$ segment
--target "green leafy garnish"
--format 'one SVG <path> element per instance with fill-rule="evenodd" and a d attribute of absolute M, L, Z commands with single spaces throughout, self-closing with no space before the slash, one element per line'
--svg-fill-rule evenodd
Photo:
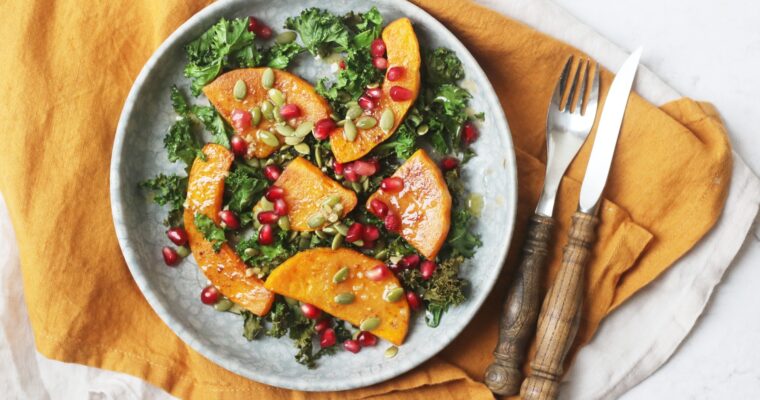
<path fill-rule="evenodd" d="M 479 237 L 471 231 L 471 222 L 474 217 L 468 209 L 461 209 L 453 212 L 453 216 L 450 231 L 446 241 L 446 246 L 450 248 L 452 256 L 463 256 L 470 259 L 475 253 L 475 251 L 482 243 Z"/>
<path fill-rule="evenodd" d="M 464 78 L 464 69 L 460 60 L 452 50 L 445 48 L 438 48 L 428 54 L 425 60 L 426 79 L 429 84 L 437 85 L 438 84 L 455 83 Z"/>
<path fill-rule="evenodd" d="M 303 52 L 305 49 L 295 42 L 290 42 L 292 43 L 276 44 L 264 52 L 264 63 L 271 68 L 283 69 L 287 68 L 294 58 Z"/>
<path fill-rule="evenodd" d="M 228 148 L 230 147 L 229 138 L 231 134 L 231 130 L 213 106 L 198 106 L 194 105 L 191 109 L 192 114 L 196 116 L 198 120 L 202 122 L 206 129 L 212 133 L 212 142 L 218 144 L 222 145 Z"/>
<path fill-rule="evenodd" d="M 174 110 L 178 115 L 183 116 L 187 115 L 189 111 L 189 107 L 187 101 L 176 85 L 173 85 L 170 90 L 170 97 L 172 104 Z"/>
<path fill-rule="evenodd" d="M 212 246 L 215 252 L 218 252 L 226 241 L 226 237 L 223 229 L 215 224 L 213 220 L 204 214 L 195 213 L 194 220 L 195 224 L 206 240 L 212 243 Z"/>
<path fill-rule="evenodd" d="M 353 35 L 352 42 L 356 47 L 363 48 L 369 48 L 373 40 L 380 36 L 382 29 L 383 17 L 374 5 L 370 10 L 365 13 L 358 13 L 350 12 L 343 17 L 344 24 L 351 30 Z"/>
<path fill-rule="evenodd" d="M 365 50 L 350 50 L 344 59 L 345 69 L 340 70 L 334 80 L 327 78 L 323 78 L 319 80 L 316 86 L 316 91 L 327 99 L 330 103 L 334 111 L 340 115 L 344 115 L 346 110 L 346 103 L 359 98 L 369 84 L 382 82 L 383 77 L 383 73 L 373 66 L 371 56 L 369 52 Z"/>
<path fill-rule="evenodd" d="M 183 205 L 185 200 L 187 189 L 187 177 L 183 177 L 176 175 L 168 175 L 160 174 L 152 179 L 149 179 L 139 184 L 143 188 L 152 191 L 153 201 L 162 206 L 169 205 L 169 213 L 163 224 L 169 226 L 177 226 L 181 224 L 182 220 Z"/>
<path fill-rule="evenodd" d="M 244 330 L 243 335 L 247 340 L 251 341 L 255 339 L 263 329 L 262 322 L 263 318 L 255 315 L 248 311 L 244 311 L 240 314 L 244 316 Z"/>
<path fill-rule="evenodd" d="M 200 144 L 193 134 L 190 120 L 186 118 L 179 118 L 171 127 L 164 138 L 164 146 L 167 151 L 168 159 L 173 162 L 180 161 L 184 162 L 189 169 L 196 157 L 203 157 Z"/>
<path fill-rule="evenodd" d="M 251 170 L 243 168 L 236 168 L 225 180 L 225 191 L 227 192 L 229 200 L 227 204 L 232 211 L 239 213 L 249 210 L 253 204 L 263 193 L 269 185 L 265 178 L 259 172 L 253 173 Z"/>
<path fill-rule="evenodd" d="M 219 75 L 224 68 L 252 67 L 260 64 L 262 56 L 253 44 L 254 34 L 248 30 L 248 18 L 240 18 L 229 20 L 223 18 L 199 37 L 185 47 L 187 57 L 189 62 L 184 69 L 184 75 L 192 81 L 191 89 L 194 96 L 201 94 L 201 89 Z"/>
<path fill-rule="evenodd" d="M 286 20 L 285 27 L 297 31 L 307 50 L 313 55 L 318 55 L 325 56 L 337 51 L 346 51 L 350 46 L 350 36 L 349 31 L 340 18 L 325 10 L 314 8 L 310 8 L 301 12 L 299 16 L 295 17 L 291 17 Z"/>
<path fill-rule="evenodd" d="M 399 276 L 404 286 L 420 295 L 425 304 L 426 310 L 426 323 L 432 327 L 438 327 L 442 314 L 452 306 L 460 304 L 466 300 L 465 290 L 468 285 L 467 281 L 459 277 L 459 268 L 464 261 L 464 257 L 458 256 L 439 262 L 438 267 L 432 277 L 428 280 L 423 280 L 420 271 L 416 269 L 405 270 Z"/>

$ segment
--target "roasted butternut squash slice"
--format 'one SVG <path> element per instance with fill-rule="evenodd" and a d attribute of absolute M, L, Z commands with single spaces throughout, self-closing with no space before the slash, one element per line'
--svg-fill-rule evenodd
<path fill-rule="evenodd" d="M 235 69 L 222 75 L 203 88 L 204 93 L 223 118 L 234 127 L 232 119 L 232 112 L 236 109 L 248 111 L 262 104 L 268 97 L 268 91 L 262 84 L 262 76 L 266 68 Z M 312 85 L 297 76 L 281 70 L 273 69 L 275 79 L 274 88 L 280 91 L 285 97 L 285 104 L 296 104 L 302 112 L 300 116 L 289 121 L 293 127 L 304 121 L 316 122 L 321 119 L 329 117 L 331 110 L 325 99 L 316 93 Z M 274 131 L 274 122 L 262 117 L 260 124 L 238 132 L 249 144 L 248 157 L 265 158 L 276 150 L 278 146 L 271 146 L 262 142 L 256 134 L 258 130 L 269 130 Z M 241 100 L 237 100 L 233 92 L 238 81 L 244 81 L 246 89 L 245 96 Z M 281 143 L 282 138 L 278 136 Z"/>
<path fill-rule="evenodd" d="M 386 204 L 391 212 L 395 212 L 400 218 L 401 224 L 400 235 L 424 256 L 429 259 L 434 259 L 447 237 L 451 220 L 451 197 L 443 176 L 438 166 L 427 154 L 424 150 L 420 149 L 411 156 L 393 175 L 402 179 L 404 183 L 403 189 L 397 193 L 387 193 L 380 189 L 369 197 L 367 205 L 374 199 L 378 199 Z"/>
<path fill-rule="evenodd" d="M 329 313 L 356 326 L 372 318 L 377 318 L 379 323 L 374 329 L 369 329 L 372 333 L 397 345 L 401 345 L 407 333 L 410 310 L 404 295 L 394 301 L 388 301 L 384 298 L 390 291 L 401 286 L 396 277 L 391 274 L 379 281 L 373 281 L 366 277 L 366 272 L 376 266 L 384 264 L 382 262 L 352 250 L 344 248 L 334 250 L 326 248 L 317 248 L 298 253 L 280 265 L 270 274 L 265 283 L 266 288 L 278 294 L 312 304 Z M 336 302 L 336 296 L 349 293 L 353 295 L 353 301 L 343 305 Z M 334 276 L 345 267 L 349 268 L 345 280 L 335 282 Z"/>
<path fill-rule="evenodd" d="M 202 148 L 207 160 L 196 158 L 189 173 L 187 202 L 184 214 L 184 222 L 193 256 L 206 277 L 230 300 L 257 315 L 262 316 L 268 312 L 274 299 L 273 293 L 265 289 L 263 282 L 255 277 L 245 277 L 246 265 L 229 245 L 224 244 L 219 251 L 215 252 L 212 245 L 195 226 L 195 213 L 206 215 L 217 224 L 221 222 L 218 215 L 222 205 L 225 180 L 234 157 L 231 152 L 222 146 L 215 144 L 207 144 Z"/>
<path fill-rule="evenodd" d="M 366 130 L 359 129 L 357 136 L 354 141 L 347 141 L 342 128 L 334 130 L 330 138 L 333 154 L 338 161 L 343 163 L 358 159 L 370 152 L 373 148 L 390 137 L 395 131 L 408 111 L 414 103 L 420 90 L 420 68 L 421 60 L 418 41 L 410 20 L 406 18 L 400 18 L 384 28 L 382 36 L 386 46 L 388 65 L 389 69 L 396 66 L 404 67 L 404 72 L 400 79 L 393 81 L 385 80 L 382 86 L 382 96 L 378 103 L 378 107 L 369 114 L 379 120 L 384 110 L 389 109 L 393 111 L 394 121 L 392 128 L 386 132 L 382 130 L 378 124 L 373 128 Z M 394 101 L 390 96 L 391 88 L 398 86 L 411 92 L 411 98 L 403 101 Z"/>
<path fill-rule="evenodd" d="M 339 218 L 347 215 L 357 205 L 357 198 L 355 192 L 344 187 L 324 174 L 319 168 L 307 160 L 299 157 L 290 162 L 273 185 L 284 188 L 284 199 L 288 207 L 288 217 L 290 221 L 290 229 L 297 231 L 315 231 L 330 221 L 325 221 L 317 226 L 309 227 L 309 219 L 316 215 L 320 215 L 322 206 L 331 198 L 337 197 L 342 207 L 342 212 L 338 213 Z M 262 209 L 260 201 L 254 208 L 254 214 Z"/>

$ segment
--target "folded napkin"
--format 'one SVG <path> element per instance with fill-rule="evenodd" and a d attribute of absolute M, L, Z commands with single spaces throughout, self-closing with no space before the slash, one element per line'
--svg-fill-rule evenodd
<path fill-rule="evenodd" d="M 116 122 L 131 83 L 150 54 L 180 24 L 208 3 L 204 1 L 135 1 L 128 4 L 95 5 L 85 10 L 74 0 L 65 0 L 44 8 L 40 2 L 2 4 L 3 15 L 13 15 L 0 28 L 7 40 L 0 53 L 7 72 L 0 77 L 0 87 L 15 97 L 0 112 L 7 151 L 1 162 L 0 189 L 6 199 L 19 242 L 26 297 L 38 351 L 51 358 L 125 372 L 147 380 L 182 398 L 231 398 L 253 395 L 272 398 L 304 398 L 307 394 L 273 388 L 241 378 L 211 363 L 185 345 L 156 317 L 135 286 L 121 256 L 112 227 L 108 202 L 108 165 Z M 601 216 L 600 237 L 589 271 L 584 316 L 575 349 L 590 338 L 603 317 L 662 272 L 696 243 L 715 223 L 726 196 L 731 167 L 731 153 L 723 127 L 710 107 L 684 98 L 658 109 L 635 95 L 630 100 Z M 517 150 L 519 185 L 518 223 L 505 273 L 491 297 L 464 334 L 436 358 L 402 377 L 369 388 L 337 393 L 309 394 L 309 398 L 400 397 L 401 392 L 409 398 L 489 398 L 491 393 L 478 381 L 490 359 L 496 336 L 498 308 L 521 245 L 526 221 L 536 203 L 543 175 L 545 106 L 565 58 L 578 51 L 509 19 L 468 2 L 452 0 L 424 1 L 418 3 L 452 30 L 481 62 L 503 103 Z M 585 145 L 563 181 L 557 210 L 558 232 L 546 287 L 555 273 L 590 148 Z M 608 88 L 611 76 L 604 73 L 602 89 Z"/>

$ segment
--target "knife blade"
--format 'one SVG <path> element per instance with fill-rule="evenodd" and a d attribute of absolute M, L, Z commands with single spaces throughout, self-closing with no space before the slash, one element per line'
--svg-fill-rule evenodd
<path fill-rule="evenodd" d="M 642 48 L 638 48 L 624 63 L 615 77 L 608 92 L 601 116 L 580 192 L 579 210 L 592 215 L 596 214 L 596 210 L 606 183 L 629 96 L 642 52 Z"/>

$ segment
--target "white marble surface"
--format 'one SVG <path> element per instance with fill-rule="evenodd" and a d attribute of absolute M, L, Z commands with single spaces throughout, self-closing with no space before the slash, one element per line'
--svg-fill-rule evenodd
<path fill-rule="evenodd" d="M 642 63 L 681 93 L 693 98 L 709 100 L 718 107 L 729 129 L 734 147 L 756 173 L 760 171 L 760 102 L 757 98 L 760 88 L 760 2 L 744 0 L 717 3 L 706 0 L 640 0 L 636 1 L 572 0 L 554 0 L 578 18 L 621 47 L 631 50 L 642 44 L 645 49 Z M 623 399 L 688 399 L 760 398 L 760 314 L 754 307 L 760 303 L 760 292 L 755 286 L 760 279 L 760 228 L 757 224 L 719 286 L 699 322 L 669 362 L 653 375 L 627 393 Z"/>

